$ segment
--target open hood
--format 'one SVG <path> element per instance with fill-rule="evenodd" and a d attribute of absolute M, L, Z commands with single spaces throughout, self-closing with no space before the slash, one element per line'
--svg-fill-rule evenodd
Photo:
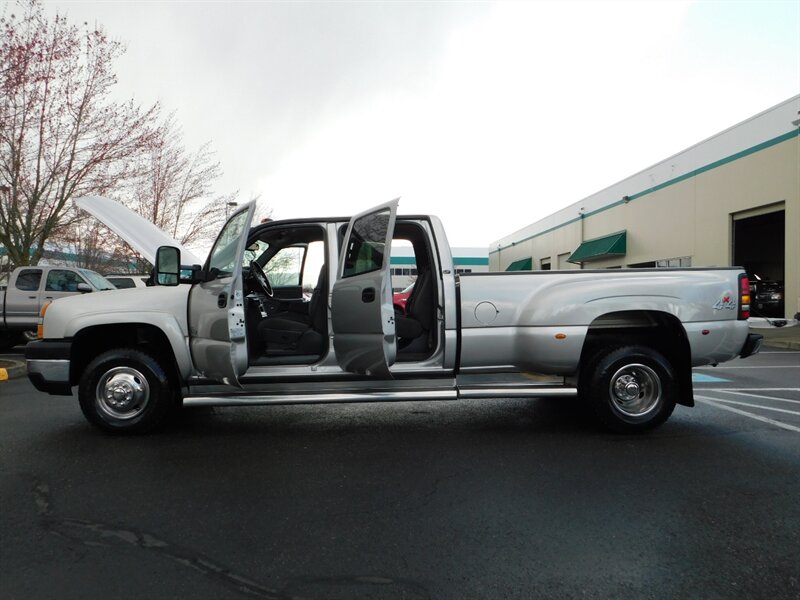
<path fill-rule="evenodd" d="M 203 264 L 205 260 L 200 258 L 193 252 L 187 249 L 161 230 L 157 226 L 126 206 L 110 199 L 98 196 L 88 196 L 76 199 L 76 204 L 103 223 L 117 234 L 148 261 L 154 265 L 156 252 L 159 246 L 172 246 L 180 248 L 182 264 Z"/>

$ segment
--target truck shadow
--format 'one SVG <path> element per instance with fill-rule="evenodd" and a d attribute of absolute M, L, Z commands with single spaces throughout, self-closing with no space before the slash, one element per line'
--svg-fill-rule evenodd
<path fill-rule="evenodd" d="M 460 431 L 511 432 L 596 433 L 600 431 L 583 404 L 575 399 L 512 399 L 447 402 L 415 402 L 247 407 L 192 407 L 183 409 L 179 419 L 169 430 L 172 435 L 201 436 L 206 434 L 229 433 L 297 434 L 329 433 L 348 434 L 353 433 L 412 432 L 427 431 L 440 434 L 453 434 Z"/>

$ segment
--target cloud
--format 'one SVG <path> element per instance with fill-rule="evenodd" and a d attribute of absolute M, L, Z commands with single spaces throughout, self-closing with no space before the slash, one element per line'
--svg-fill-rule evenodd
<path fill-rule="evenodd" d="M 457 246 L 484 245 L 796 94 L 800 81 L 800 22 L 790 3 L 770 2 L 508 2 L 486 3 L 433 2 L 137 3 L 61 3 L 74 18 L 100 21 L 112 35 L 126 40 L 129 50 L 120 67 L 120 91 L 146 102 L 161 98 L 167 110 L 176 110 L 191 146 L 211 139 L 226 173 L 219 190 L 241 189 L 244 198 L 260 192 L 277 217 L 348 214 L 400 195 L 402 212 L 439 213 Z"/>

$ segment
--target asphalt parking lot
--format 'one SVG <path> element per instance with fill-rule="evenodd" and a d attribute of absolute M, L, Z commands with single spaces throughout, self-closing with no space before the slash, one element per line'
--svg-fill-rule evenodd
<path fill-rule="evenodd" d="M 176 429 L 150 436 L 117 438 L 97 433 L 83 419 L 75 400 L 38 394 L 24 378 L 0 382 L 0 531 L 0 597 L 7 598 L 587 598 L 799 598 L 800 586 L 800 352 L 767 348 L 757 356 L 695 371 L 697 408 L 678 408 L 668 424 L 644 436 L 619 436 L 600 432 L 575 401 L 502 399 L 487 401 L 190 410 Z"/>

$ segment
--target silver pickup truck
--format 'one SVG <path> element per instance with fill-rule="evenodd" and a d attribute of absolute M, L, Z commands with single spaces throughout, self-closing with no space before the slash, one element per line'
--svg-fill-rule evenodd
<path fill-rule="evenodd" d="M 76 385 L 81 408 L 90 423 L 110 432 L 141 432 L 166 423 L 181 406 L 358 402 L 559 396 L 580 396 L 608 429 L 624 432 L 643 431 L 665 422 L 677 404 L 693 406 L 691 368 L 757 353 L 762 339 L 748 332 L 749 282 L 739 268 L 456 274 L 443 226 L 435 216 L 396 216 L 396 200 L 350 218 L 308 219 L 270 222 L 250 228 L 255 206 L 245 205 L 227 221 L 204 263 L 193 264 L 179 248 L 136 235 L 136 215 L 122 216 L 121 206 L 97 197 L 78 202 L 101 219 L 155 264 L 155 287 L 52 302 L 43 318 L 43 339 L 28 345 L 26 355 L 30 380 L 39 390 L 69 396 Z M 404 314 L 393 308 L 389 266 L 391 243 L 413 247 L 418 275 Z"/>
<path fill-rule="evenodd" d="M 98 273 L 87 269 L 57 266 L 39 266 L 18 267 L 11 272 L 7 288 L 0 293 L 0 349 L 6 349 L 34 338 L 39 320 L 40 311 L 43 305 L 60 298 L 98 291 L 115 289 L 113 285 Z"/>

